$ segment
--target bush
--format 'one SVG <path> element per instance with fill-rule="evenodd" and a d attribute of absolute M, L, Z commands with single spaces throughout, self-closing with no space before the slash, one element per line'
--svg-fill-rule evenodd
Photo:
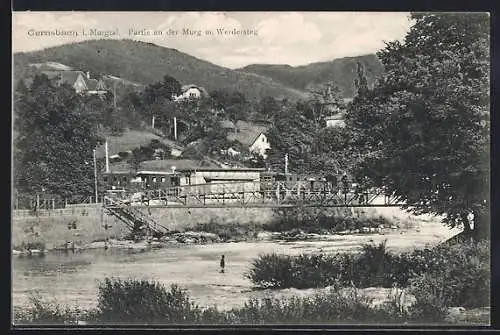
<path fill-rule="evenodd" d="M 445 318 L 447 314 L 445 284 L 443 283 L 439 283 L 439 279 L 433 277 L 428 274 L 423 274 L 411 280 L 410 288 L 409 292 L 414 295 L 416 299 L 416 303 L 410 307 L 410 313 L 413 321 L 439 321 Z"/>
<path fill-rule="evenodd" d="M 316 255 L 303 254 L 296 257 L 275 254 L 261 255 L 252 263 L 251 268 L 247 277 L 255 284 L 260 287 L 285 288 L 293 287 L 298 288 L 309 288 L 329 286 L 338 281 L 344 285 L 354 284 L 360 287 L 382 286 L 391 287 L 393 282 L 390 270 L 392 255 L 387 253 L 384 242 L 377 246 L 367 245 L 363 246 L 362 252 L 358 255 L 344 253 L 333 255 L 316 254 Z"/>
<path fill-rule="evenodd" d="M 443 288 L 442 298 L 446 306 L 481 307 L 490 305 L 490 288 L 489 243 L 483 242 L 478 244 L 471 242 L 452 245 L 439 246 L 433 249 L 416 250 L 398 255 L 387 252 L 385 242 L 378 245 L 364 245 L 360 254 L 312 255 L 302 255 L 295 257 L 275 254 L 267 255 L 261 255 L 252 263 L 251 268 L 247 277 L 256 285 L 261 287 L 284 288 L 309 288 L 330 286 L 335 280 L 344 285 L 348 285 L 352 282 L 358 287 L 392 287 L 395 283 L 400 287 L 427 286 L 431 289 Z M 431 302 L 438 307 L 439 302 Z"/>
<path fill-rule="evenodd" d="M 319 214 L 321 215 L 313 216 L 283 215 L 264 226 L 267 231 L 280 232 L 289 231 L 295 229 L 300 229 L 306 233 L 323 233 L 324 231 L 337 232 L 365 228 L 378 228 L 380 225 L 389 226 L 390 224 L 389 220 L 382 216 L 376 217 L 358 217 L 335 215 L 331 215 Z"/>
<path fill-rule="evenodd" d="M 292 268 L 292 257 L 285 255 L 280 255 L 273 253 L 274 254 L 261 255 L 253 261 L 249 272 L 244 275 L 258 286 L 264 288 L 272 287 L 273 288 L 283 288 L 292 287 L 293 283 L 291 268 Z"/>
<path fill-rule="evenodd" d="M 429 263 L 426 270 L 418 274 L 413 278 L 409 280 L 410 287 L 416 296 L 424 295 L 424 291 L 432 290 L 440 293 L 434 295 L 441 297 L 445 306 L 460 306 L 468 308 L 490 306 L 490 281 L 489 242 L 483 242 L 477 243 L 473 242 L 467 242 L 453 245 L 439 247 L 428 254 L 433 257 L 426 259 Z"/>
<path fill-rule="evenodd" d="M 231 239 L 240 239 L 253 238 L 257 232 L 263 229 L 256 224 L 252 223 L 245 224 L 233 223 L 220 223 L 212 219 L 207 223 L 200 223 L 189 229 L 193 231 L 200 232 L 213 233 L 219 236 L 222 241 L 227 241 Z"/>
<path fill-rule="evenodd" d="M 107 278 L 99 284 L 98 309 L 100 312 L 99 321 L 108 322 L 121 322 L 125 323 L 150 322 L 173 322 L 177 323 L 194 322 L 198 319 L 200 311 L 194 303 L 190 301 L 189 295 L 175 285 L 171 286 L 169 291 L 162 285 L 156 282 L 150 282 L 143 280 L 129 280 L 111 279 Z"/>
<path fill-rule="evenodd" d="M 32 306 L 27 311 L 15 314 L 15 317 L 18 323 L 25 324 L 55 324 L 74 323 L 78 320 L 86 319 L 90 313 L 86 313 L 77 308 L 72 309 L 68 307 L 63 308 L 59 304 L 46 302 L 38 294 L 32 294 L 29 299 Z"/>
<path fill-rule="evenodd" d="M 14 249 L 19 250 L 32 250 L 36 249 L 41 250 L 45 250 L 46 246 L 44 242 L 42 241 L 36 241 L 24 242 L 24 241 L 18 246 L 14 246 Z"/>
<path fill-rule="evenodd" d="M 345 290 L 341 290 L 334 288 L 325 293 L 303 298 L 293 297 L 280 299 L 276 298 L 251 299 L 241 308 L 234 309 L 229 312 L 238 323 L 267 324 L 271 323 L 290 323 L 294 324 L 305 323 L 351 323 L 377 321 L 377 315 L 371 307 L 371 300 L 364 296 L 360 295 L 357 289 L 353 288 Z"/>
<path fill-rule="evenodd" d="M 154 282 L 132 280 L 126 281 L 106 279 L 100 284 L 99 295 L 99 305 L 97 309 L 83 312 L 76 310 L 62 309 L 57 305 L 50 305 L 37 300 L 32 301 L 34 307 L 28 313 L 16 320 L 23 323 L 70 323 L 79 320 L 85 320 L 92 324 L 112 323 L 117 324 L 134 323 L 149 324 L 190 323 L 213 324 L 265 324 L 286 323 L 290 324 L 311 323 L 351 324 L 368 323 L 388 323 L 413 321 L 418 322 L 441 321 L 444 317 L 443 309 L 436 307 L 436 301 L 431 292 L 408 309 L 404 308 L 399 295 L 395 295 L 393 299 L 379 307 L 373 307 L 371 299 L 359 293 L 356 287 L 341 288 L 337 282 L 326 292 L 307 297 L 249 299 L 242 307 L 234 308 L 229 311 L 221 311 L 214 307 L 202 309 L 190 302 L 188 294 L 175 285 L 168 291 L 162 286 Z"/>
<path fill-rule="evenodd" d="M 396 279 L 392 273 L 393 259 L 393 255 L 389 254 L 386 249 L 386 240 L 378 245 L 366 244 L 362 246 L 362 252 L 359 254 L 354 263 L 354 268 L 357 275 L 355 282 L 359 287 L 391 287 Z"/>

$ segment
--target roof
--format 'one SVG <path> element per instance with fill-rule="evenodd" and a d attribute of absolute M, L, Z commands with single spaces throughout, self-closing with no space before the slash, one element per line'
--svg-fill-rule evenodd
<path fill-rule="evenodd" d="M 49 79 L 53 79 L 55 78 L 59 79 L 61 75 L 61 71 L 47 70 L 43 70 L 45 71 L 41 71 L 41 73 L 47 75 L 47 76 Z"/>
<path fill-rule="evenodd" d="M 155 160 L 145 161 L 141 163 L 141 170 L 156 171 L 171 171 L 174 166 L 176 171 L 193 170 L 203 167 L 211 167 L 215 166 L 210 163 L 197 160 L 193 160 L 185 159 L 175 160 L 172 159 L 168 160 Z"/>
<path fill-rule="evenodd" d="M 196 89 L 200 90 L 201 93 L 205 95 L 208 95 L 208 93 L 205 88 L 202 87 L 194 84 L 188 84 L 181 87 L 181 92 L 183 93 L 192 88 L 196 88 Z"/>
<path fill-rule="evenodd" d="M 178 160 L 171 159 L 169 160 L 153 160 L 141 162 L 140 168 L 138 173 L 160 173 L 168 174 L 172 172 L 172 167 L 175 167 L 175 171 L 202 171 L 225 172 L 231 172 L 235 171 L 244 172 L 260 172 L 266 170 L 262 168 L 220 168 L 206 161 L 182 159 Z M 110 171 L 113 173 L 123 173 L 132 171 L 132 167 L 126 162 L 115 163 L 110 165 Z"/>
<path fill-rule="evenodd" d="M 70 85 L 74 85 L 74 84 L 78 78 L 79 74 L 80 75 L 85 79 L 85 74 L 81 71 L 60 71 L 61 77 L 61 81 Z"/>
<path fill-rule="evenodd" d="M 97 90 L 98 80 L 96 79 L 87 79 L 86 82 L 88 90 L 94 91 Z"/>
<path fill-rule="evenodd" d="M 195 170 L 202 167 L 214 167 L 214 165 L 207 162 L 196 160 L 182 159 L 178 160 L 174 159 L 168 159 L 166 160 L 154 160 L 144 161 L 140 163 L 139 171 L 156 172 L 172 172 L 172 167 L 175 167 L 175 171 Z M 111 164 L 110 167 L 110 171 L 115 172 L 132 171 L 132 166 L 126 162 L 119 162 L 121 163 Z"/>
<path fill-rule="evenodd" d="M 148 145 L 151 141 L 155 139 L 168 146 L 179 150 L 183 150 L 183 148 L 179 146 L 174 142 L 163 138 L 157 135 L 150 132 L 144 131 L 129 130 L 125 132 L 120 136 L 108 136 L 106 137 L 108 144 L 108 155 L 110 156 L 122 152 L 129 151 L 135 148 Z M 99 159 L 105 156 L 105 145 L 103 144 L 98 147 L 96 151 L 96 155 Z"/>
<path fill-rule="evenodd" d="M 229 120 L 223 120 L 219 122 L 219 125 L 224 129 L 232 129 L 236 128 L 235 124 L 231 121 Z"/>
<path fill-rule="evenodd" d="M 342 120 L 344 119 L 344 115 L 340 113 L 338 114 L 337 114 L 325 117 L 325 120 Z"/>
<path fill-rule="evenodd" d="M 236 141 L 244 145 L 249 147 L 256 141 L 260 134 L 265 133 L 269 127 L 265 125 L 244 121 L 238 121 L 236 124 L 238 131 L 237 133 L 232 133 L 228 134 L 227 139 L 230 141 Z"/>

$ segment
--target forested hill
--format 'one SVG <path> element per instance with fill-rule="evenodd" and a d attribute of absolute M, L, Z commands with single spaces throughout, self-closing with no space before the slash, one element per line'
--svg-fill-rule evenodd
<path fill-rule="evenodd" d="M 16 81 L 24 75 L 29 63 L 58 62 L 76 69 L 88 71 L 94 74 L 106 74 L 122 78 L 140 84 L 151 84 L 159 81 L 166 75 L 172 76 L 183 84 L 193 83 L 204 87 L 209 91 L 220 89 L 241 91 L 247 98 L 259 100 L 265 96 L 284 97 L 291 99 L 304 98 L 305 92 L 288 87 L 269 78 L 256 74 L 228 69 L 194 57 L 174 49 L 157 46 L 155 44 L 129 40 L 92 40 L 48 48 L 43 50 L 25 53 L 14 53 L 14 76 Z"/>
<path fill-rule="evenodd" d="M 341 58 L 326 62 L 319 62 L 301 66 L 293 67 L 289 65 L 280 65 L 258 64 L 249 65 L 237 70 L 240 71 L 253 73 L 271 78 L 275 81 L 292 88 L 303 91 L 306 91 L 310 85 L 322 84 L 328 82 L 332 82 L 341 89 L 342 95 L 346 98 L 352 98 L 355 93 L 353 82 L 356 75 L 356 63 L 359 62 L 364 66 L 366 77 L 369 85 L 372 85 L 376 77 L 380 75 L 383 71 L 383 66 L 374 53 L 362 56 Z"/>

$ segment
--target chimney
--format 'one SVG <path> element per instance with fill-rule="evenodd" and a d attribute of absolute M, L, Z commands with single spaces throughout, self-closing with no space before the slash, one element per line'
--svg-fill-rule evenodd
<path fill-rule="evenodd" d="M 87 70 L 86 75 L 87 79 L 90 79 L 90 72 L 88 71 Z"/>
<path fill-rule="evenodd" d="M 105 166 L 106 170 L 106 173 L 109 173 L 109 162 L 108 147 L 108 143 L 106 139 L 105 146 L 105 156 L 106 168 Z"/>

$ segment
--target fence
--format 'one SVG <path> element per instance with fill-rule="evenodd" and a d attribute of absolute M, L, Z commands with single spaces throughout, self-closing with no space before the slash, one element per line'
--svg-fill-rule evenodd
<path fill-rule="evenodd" d="M 87 216 L 93 211 L 99 209 L 100 204 L 91 204 L 93 205 L 85 206 L 68 208 L 60 209 L 43 209 L 35 211 L 36 210 L 17 209 L 13 210 L 12 214 L 14 219 L 18 218 L 27 217 L 40 217 L 63 216 L 72 216 L 76 215 L 83 216 Z"/>
<path fill-rule="evenodd" d="M 86 196 L 74 197 L 71 199 L 64 199 L 52 197 L 46 197 L 37 195 L 35 196 L 18 196 L 13 199 L 12 207 L 16 213 L 23 213 L 20 211 L 25 211 L 33 213 L 44 211 L 51 211 L 70 208 L 90 207 L 94 207 L 97 203 L 102 202 L 102 197 L 99 195 L 96 202 L 95 196 Z"/>

